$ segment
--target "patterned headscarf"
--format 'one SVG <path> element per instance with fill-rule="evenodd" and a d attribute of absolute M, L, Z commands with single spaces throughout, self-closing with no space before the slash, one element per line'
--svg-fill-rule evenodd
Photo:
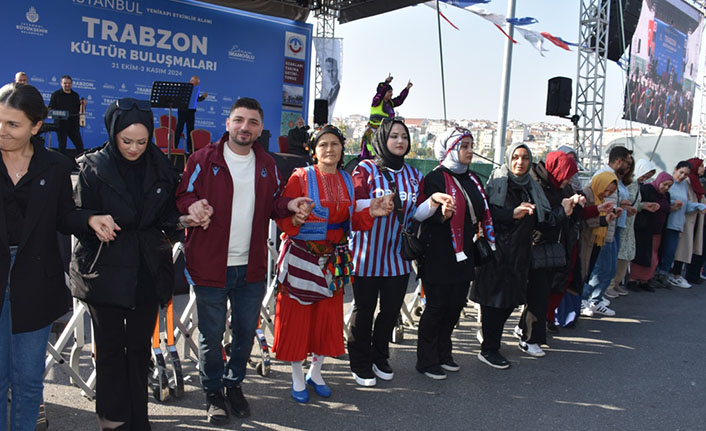
<path fill-rule="evenodd" d="M 434 155 L 441 165 L 445 167 L 454 173 L 459 174 L 465 173 L 468 169 L 468 165 L 460 162 L 459 155 L 459 149 L 462 139 L 466 137 L 472 137 L 471 133 L 468 129 L 462 128 L 449 129 L 438 136 L 434 143 Z"/>

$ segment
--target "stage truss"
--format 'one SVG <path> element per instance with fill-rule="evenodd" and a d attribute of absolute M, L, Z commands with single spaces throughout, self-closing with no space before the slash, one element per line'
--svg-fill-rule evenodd
<path fill-rule="evenodd" d="M 314 12 L 316 19 L 315 37 L 320 38 L 335 38 L 335 25 L 338 14 L 338 10 L 333 7 L 329 2 L 323 2 L 318 9 L 315 9 Z M 320 63 L 317 54 L 315 70 L 315 98 L 321 98 L 322 85 L 323 81 L 322 66 Z"/>
<path fill-rule="evenodd" d="M 580 0 L 580 19 L 578 49 L 575 112 L 579 117 L 576 127 L 576 135 L 575 150 L 584 170 L 592 173 L 596 171 L 601 164 L 603 131 L 608 42 L 608 34 L 610 14 L 610 0 Z"/>

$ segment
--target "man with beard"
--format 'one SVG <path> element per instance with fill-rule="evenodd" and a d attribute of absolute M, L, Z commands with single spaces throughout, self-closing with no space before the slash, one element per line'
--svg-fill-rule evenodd
<path fill-rule="evenodd" d="M 617 272 L 617 259 L 620 242 L 621 231 L 626 227 L 626 218 L 628 214 L 633 217 L 636 212 L 629 198 L 629 191 L 622 181 L 634 162 L 631 151 L 622 146 L 615 146 L 610 150 L 608 164 L 600 168 L 593 176 L 606 172 L 613 172 L 618 178 L 618 190 L 605 200 L 614 202 L 614 208 L 619 208 L 623 210 L 618 212 L 618 219 L 609 223 L 616 223 L 614 238 L 606 237 L 605 243 L 600 249 L 592 271 L 588 278 L 583 290 L 581 310 L 582 315 L 591 317 L 597 314 L 609 316 L 614 316 L 616 312 L 607 306 L 611 303 L 604 296 L 606 290 Z"/>
<path fill-rule="evenodd" d="M 229 420 L 229 414 L 242 418 L 249 416 L 250 410 L 241 388 L 251 350 L 261 304 L 265 291 L 268 222 L 270 218 L 280 218 L 293 215 L 303 221 L 311 211 L 308 197 L 291 199 L 280 196 L 283 185 L 274 160 L 258 145 L 252 146 L 263 130 L 263 112 L 258 101 L 250 98 L 240 98 L 235 102 L 225 123 L 227 131 L 216 145 L 210 145 L 194 153 L 189 159 L 181 182 L 177 190 L 177 206 L 182 214 L 188 214 L 205 223 L 201 228 L 188 228 L 185 245 L 186 275 L 195 292 L 198 316 L 199 341 L 199 372 L 202 385 L 206 393 L 208 421 L 213 424 L 226 424 Z M 228 301 L 231 305 L 232 344 L 230 357 L 224 368 L 222 345 Z"/>

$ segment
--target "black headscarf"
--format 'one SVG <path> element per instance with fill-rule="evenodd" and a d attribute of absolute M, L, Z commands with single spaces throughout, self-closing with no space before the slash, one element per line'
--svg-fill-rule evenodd
<path fill-rule="evenodd" d="M 137 211 L 141 214 L 144 202 L 144 181 L 147 164 L 146 160 L 149 156 L 150 150 L 149 146 L 153 144 L 153 134 L 154 126 L 152 110 L 140 110 L 136 104 L 144 102 L 126 98 L 112 103 L 105 112 L 105 123 L 109 139 L 107 147 L 126 186 L 135 204 Z M 137 160 L 131 161 L 123 157 L 117 146 L 116 136 L 119 132 L 134 124 L 142 124 L 148 129 L 148 139 L 147 148 Z"/>
<path fill-rule="evenodd" d="M 400 170 L 404 165 L 404 158 L 409 152 L 411 147 L 411 143 L 403 156 L 397 156 L 391 153 L 387 146 L 387 142 L 392 128 L 395 124 L 401 124 L 409 137 L 409 130 L 402 120 L 395 118 L 386 118 L 377 129 L 372 140 L 372 146 L 375 153 L 375 161 L 378 166 L 394 170 Z"/>
<path fill-rule="evenodd" d="M 309 151 L 312 158 L 313 159 L 315 155 L 316 147 L 319 139 L 325 134 L 330 133 L 335 135 L 339 140 L 342 146 L 341 159 L 338 164 L 339 170 L 343 164 L 343 160 L 345 144 L 345 138 L 340 130 L 336 127 L 332 125 L 324 125 L 314 131 L 309 141 Z"/>

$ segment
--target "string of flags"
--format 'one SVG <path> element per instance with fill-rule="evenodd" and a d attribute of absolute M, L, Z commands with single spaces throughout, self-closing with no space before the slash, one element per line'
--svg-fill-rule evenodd
<path fill-rule="evenodd" d="M 475 14 L 490 22 L 508 38 L 514 43 L 519 43 L 514 39 L 504 30 L 503 26 L 507 23 L 514 25 L 516 31 L 536 49 L 543 56 L 548 50 L 544 48 L 544 41 L 547 40 L 556 46 L 571 52 L 571 46 L 577 47 L 578 44 L 567 41 L 560 37 L 545 31 L 540 32 L 524 27 L 539 23 L 536 18 L 530 17 L 522 17 L 506 18 L 504 15 L 491 12 L 477 5 L 490 3 L 491 0 L 459 1 L 457 0 L 439 0 L 446 6 L 454 6 Z M 450 21 L 437 6 L 437 1 L 426 1 L 425 5 L 436 10 L 443 19 L 456 30 L 460 30 L 460 28 Z"/>

